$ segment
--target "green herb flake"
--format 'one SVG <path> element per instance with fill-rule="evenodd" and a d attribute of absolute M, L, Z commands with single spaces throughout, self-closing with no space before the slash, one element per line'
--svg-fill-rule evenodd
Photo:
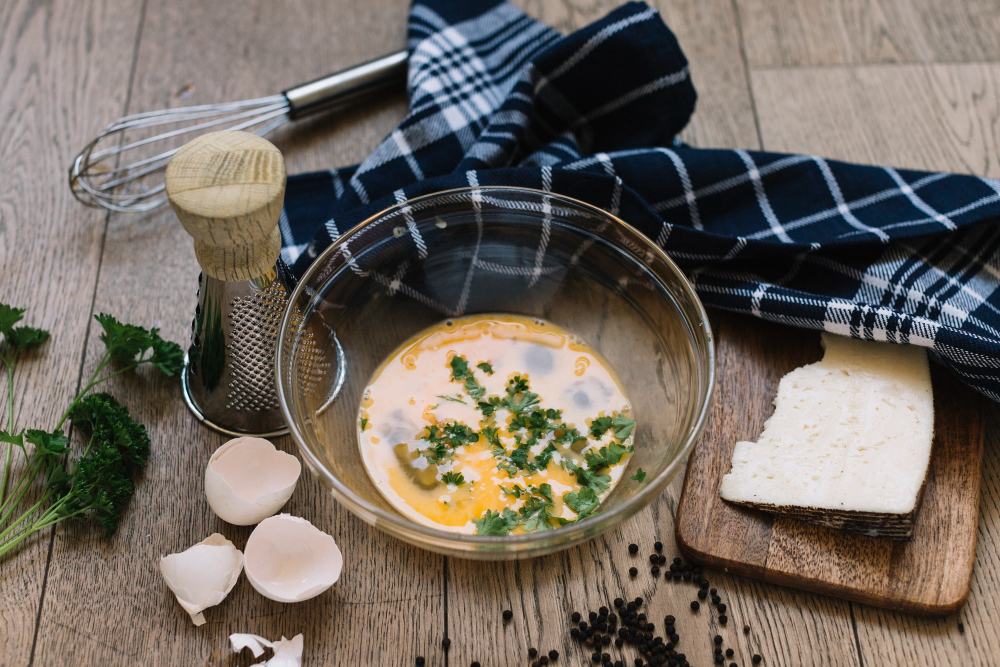
<path fill-rule="evenodd" d="M 639 468 L 635 474 L 630 479 L 640 483 L 643 482 L 646 476 L 646 472 Z"/>
<path fill-rule="evenodd" d="M 477 534 L 485 536 L 505 536 L 518 525 L 517 514 L 509 508 L 504 508 L 502 513 L 491 510 L 487 510 L 480 519 L 473 519 Z"/>
<path fill-rule="evenodd" d="M 453 396 L 441 395 L 436 395 L 436 397 L 441 398 L 447 401 L 460 403 L 464 405 L 465 401 L 462 399 L 460 395 L 457 394 Z"/>
<path fill-rule="evenodd" d="M 495 373 L 491 365 L 487 362 L 481 362 L 475 366 L 491 377 Z"/>
<path fill-rule="evenodd" d="M 564 503 L 577 514 L 577 520 L 582 519 L 591 514 L 596 510 L 599 505 L 599 500 L 597 495 L 590 487 L 584 487 L 578 492 L 571 492 L 563 495 Z"/>
<path fill-rule="evenodd" d="M 360 427 L 362 432 L 365 431 L 369 421 L 368 418 L 361 418 L 360 423 Z"/>
<path fill-rule="evenodd" d="M 459 486 L 463 485 L 466 481 L 464 477 L 461 473 L 456 474 L 453 472 L 448 472 L 443 475 L 441 479 L 446 485 L 455 486 Z"/>

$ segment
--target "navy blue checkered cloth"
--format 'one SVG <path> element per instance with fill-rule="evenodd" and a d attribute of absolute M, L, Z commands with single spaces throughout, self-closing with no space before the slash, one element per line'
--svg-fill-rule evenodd
<path fill-rule="evenodd" d="M 416 0 L 409 17 L 409 115 L 360 165 L 290 177 L 281 222 L 284 259 L 298 275 L 339 235 L 380 210 L 408 198 L 456 187 L 502 185 L 549 190 L 592 203 L 626 220 L 654 240 L 685 270 L 706 305 L 747 313 L 769 320 L 861 338 L 926 346 L 974 388 L 996 401 L 1000 396 L 1000 181 L 969 176 L 847 164 L 815 156 L 691 148 L 675 139 L 694 111 L 696 96 L 685 55 L 657 12 L 642 3 L 629 3 L 588 27 L 565 37 L 506 3 L 494 0 Z"/>

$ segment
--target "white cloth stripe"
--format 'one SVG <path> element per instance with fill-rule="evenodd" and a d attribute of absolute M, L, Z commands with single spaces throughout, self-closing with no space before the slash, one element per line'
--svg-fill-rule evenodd
<path fill-rule="evenodd" d="M 418 256 L 422 259 L 426 259 L 428 254 L 426 245 L 416 225 L 412 214 L 413 211 L 411 206 L 405 204 L 401 209 L 408 229 L 418 249 Z M 397 189 L 394 194 L 397 204 L 402 204 L 406 199 L 405 193 L 403 189 Z"/>
<path fill-rule="evenodd" d="M 483 236 L 482 205 L 482 191 L 474 191 L 471 196 L 477 228 L 477 239 L 462 288 L 456 309 L 457 314 L 463 314 L 467 305 L 473 277 L 478 260 L 478 256 Z M 475 170 L 468 170 L 466 174 L 467 181 L 470 187 L 479 188 L 478 176 Z"/>
<path fill-rule="evenodd" d="M 744 162 L 748 170 L 748 176 L 753 185 L 756 197 L 763 214 L 770 227 L 774 230 L 779 239 L 786 243 L 792 243 L 792 240 L 782 227 L 770 204 L 763 186 L 761 176 L 751 156 L 745 150 L 737 150 L 736 152 Z"/>
<path fill-rule="evenodd" d="M 914 192 L 913 188 L 908 184 L 904 180 L 896 170 L 890 167 L 883 168 L 899 186 L 901 192 L 906 195 L 911 202 L 919 209 L 933 218 L 949 230 L 953 230 L 957 228 L 954 222 L 946 216 L 941 214 L 930 206 Z"/>
<path fill-rule="evenodd" d="M 649 8 L 642 12 L 622 19 L 606 26 L 587 40 L 583 46 L 565 60 L 562 64 L 546 77 L 541 78 L 536 85 L 535 90 L 536 94 L 552 81 L 558 78 L 574 67 L 602 43 L 613 35 L 627 27 L 650 19 L 657 15 L 656 9 Z"/>
<path fill-rule="evenodd" d="M 550 238 L 551 232 L 552 211 L 551 200 L 549 197 L 543 197 L 543 218 L 541 235 L 539 244 L 536 253 L 532 277 L 529 283 L 529 287 L 533 287 L 538 281 L 542 275 L 542 265 Z M 542 183 L 542 189 L 547 192 L 551 191 L 552 183 L 552 170 L 550 166 L 543 166 L 541 169 Z"/>
<path fill-rule="evenodd" d="M 689 214 L 693 227 L 698 230 L 703 230 L 697 205 L 697 198 L 694 193 L 693 186 L 684 162 L 676 152 L 670 149 L 664 148 L 660 148 L 659 150 L 668 156 L 672 162 L 677 172 L 682 184 L 689 209 Z"/>
<path fill-rule="evenodd" d="M 396 129 L 390 134 L 414 175 L 416 180 L 423 180 L 425 177 L 410 148 L 402 132 Z"/>
<path fill-rule="evenodd" d="M 590 122 L 613 112 L 642 97 L 651 93 L 677 84 L 687 79 L 689 75 L 689 67 L 685 66 L 682 70 L 672 74 L 664 76 L 636 88 L 622 96 L 593 110 L 575 122 L 574 127 Z"/>
<path fill-rule="evenodd" d="M 846 222 L 856 229 L 870 233 L 878 237 L 883 243 L 889 241 L 889 236 L 879 229 L 874 228 L 865 224 L 853 215 L 844 198 L 838 183 L 827 161 L 817 156 L 813 158 L 822 174 L 836 206 L 837 210 Z"/>

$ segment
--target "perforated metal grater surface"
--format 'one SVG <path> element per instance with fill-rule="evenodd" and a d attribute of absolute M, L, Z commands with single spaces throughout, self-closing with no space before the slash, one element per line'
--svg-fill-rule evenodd
<path fill-rule="evenodd" d="M 239 435 L 276 436 L 287 432 L 275 391 L 274 374 L 274 353 L 280 321 L 284 314 L 291 285 L 295 282 L 280 260 L 275 268 L 255 280 L 240 282 L 225 282 L 203 275 L 199 276 L 198 304 L 192 326 L 192 337 L 182 381 L 185 399 L 189 407 L 202 422 L 226 434 Z M 299 378 L 310 384 L 323 375 L 312 334 L 306 332 L 297 343 L 304 349 L 299 358 Z"/>

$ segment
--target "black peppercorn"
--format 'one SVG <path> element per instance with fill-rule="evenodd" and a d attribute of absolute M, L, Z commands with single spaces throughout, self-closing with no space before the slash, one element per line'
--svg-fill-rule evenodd
<path fill-rule="evenodd" d="M 586 631 L 588 627 L 588 625 L 585 621 L 581 621 L 579 624 L 579 629 L 582 631 Z"/>
<path fill-rule="evenodd" d="M 707 592 L 703 590 L 699 590 L 697 593 L 698 598 L 701 600 L 705 600 L 707 597 Z"/>
<path fill-rule="evenodd" d="M 672 634 L 670 638 L 672 643 L 676 644 L 675 645 L 679 643 L 679 635 L 675 634 Z"/>
<path fill-rule="evenodd" d="M 510 610 L 504 610 L 502 614 L 504 620 L 507 621 L 511 620 L 513 617 L 513 612 Z"/>
<path fill-rule="evenodd" d="M 649 559 L 650 563 L 654 564 L 659 562 L 659 556 L 656 554 L 650 554 Z"/>
<path fill-rule="evenodd" d="M 415 664 L 419 667 L 423 667 L 425 664 L 425 658 L 421 656 L 417 656 L 419 657 L 416 657 Z"/>
<path fill-rule="evenodd" d="M 541 667 L 541 663 L 537 660 L 535 660 L 530 663 L 530 667 Z"/>
<path fill-rule="evenodd" d="M 751 630 L 750 626 L 748 625 L 744 625 L 743 630 L 744 634 L 749 634 Z"/>
<path fill-rule="evenodd" d="M 659 566 L 655 565 L 650 569 L 651 576 L 658 577 L 660 574 L 660 570 Z"/>
<path fill-rule="evenodd" d="M 577 623 L 579 622 L 581 618 L 581 614 L 578 612 L 573 612 L 571 616 L 571 618 L 572 622 Z"/>
<path fill-rule="evenodd" d="M 643 603 L 643 598 L 639 597 L 636 597 L 634 601 L 636 607 L 641 607 Z"/>
<path fill-rule="evenodd" d="M 730 648 L 726 650 L 725 653 L 727 657 L 733 657 L 734 653 L 734 649 Z"/>
<path fill-rule="evenodd" d="M 635 666 L 638 667 L 642 667 L 643 663 L 643 662 L 642 658 L 636 658 L 634 661 Z"/>
<path fill-rule="evenodd" d="M 606 646 L 611 644 L 611 637 L 607 635 L 604 635 L 601 640 L 602 644 Z"/>
<path fill-rule="evenodd" d="M 692 611 L 697 611 L 700 607 L 700 603 L 697 601 L 693 601 L 690 603 L 690 607 Z"/>
<path fill-rule="evenodd" d="M 762 660 L 762 656 L 758 654 L 754 654 L 752 657 L 752 662 L 755 664 L 759 664 Z"/>
<path fill-rule="evenodd" d="M 633 543 L 629 545 L 628 549 L 631 554 L 635 554 L 637 553 L 639 549 L 638 545 Z"/>
<path fill-rule="evenodd" d="M 601 661 L 601 654 L 598 652 L 596 652 L 591 655 L 592 662 L 596 663 Z"/>
<path fill-rule="evenodd" d="M 480 663 L 477 661 L 473 661 L 470 666 L 471 667 L 481 667 Z"/>
<path fill-rule="evenodd" d="M 722 625 L 726 625 L 728 622 L 728 617 L 725 615 L 720 615 L 718 618 L 718 622 Z"/>
<path fill-rule="evenodd" d="M 621 648 L 624 644 L 624 640 L 620 637 L 619 637 L 615 639 L 614 643 L 617 648 Z"/>
<path fill-rule="evenodd" d="M 632 566 L 629 570 L 629 572 L 630 576 L 635 577 L 638 573 L 638 572 L 637 568 L 633 567 Z"/>
<path fill-rule="evenodd" d="M 731 663 L 730 663 L 729 667 L 738 667 L 737 663 L 733 662 Z"/>
<path fill-rule="evenodd" d="M 571 628 L 570 633 L 572 638 L 577 639 L 579 638 L 580 634 L 580 632 L 578 628 L 574 627 L 575 628 Z M 532 657 L 531 655 L 531 651 L 535 649 L 530 649 L 529 652 L 529 656 Z"/>
<path fill-rule="evenodd" d="M 447 650 L 450 648 L 451 642 L 450 638 L 446 637 L 444 638 L 443 638 L 441 643 L 443 648 L 443 649 Z"/>
<path fill-rule="evenodd" d="M 543 655 L 539 657 L 538 662 L 542 665 L 546 665 L 549 663 L 549 659 L 547 656 Z"/>
<path fill-rule="evenodd" d="M 716 635 L 713 639 L 714 643 L 717 645 L 721 645 L 723 642 L 723 637 L 720 635 Z"/>
<path fill-rule="evenodd" d="M 666 557 L 661 555 L 659 558 L 659 563 L 660 565 L 664 565 L 667 563 L 667 559 Z"/>
<path fill-rule="evenodd" d="M 619 597 L 620 598 L 616 598 L 613 602 L 614 607 L 620 609 L 625 603 L 623 599 Z"/>
<path fill-rule="evenodd" d="M 597 621 L 596 620 L 598 616 L 599 615 L 595 612 L 592 611 L 588 613 L 588 616 L 591 622 Z"/>
<path fill-rule="evenodd" d="M 719 613 L 725 613 L 727 610 L 727 605 L 723 603 L 721 603 L 717 605 L 717 606 Z"/>
<path fill-rule="evenodd" d="M 658 552 L 662 552 L 663 545 L 662 542 L 658 541 L 654 543 L 654 549 Z"/>
<path fill-rule="evenodd" d="M 712 588 L 710 589 L 710 593 L 712 596 L 716 596 L 718 592 L 716 588 Z"/>
<path fill-rule="evenodd" d="M 624 663 L 622 660 L 618 660 L 614 662 L 614 667 L 624 667 Z"/>
<path fill-rule="evenodd" d="M 724 659 L 722 655 L 715 655 L 714 658 L 714 663 L 719 665 L 724 664 Z"/>
<path fill-rule="evenodd" d="M 605 661 L 610 662 L 610 654 L 604 652 L 601 656 L 602 661 Z"/>

